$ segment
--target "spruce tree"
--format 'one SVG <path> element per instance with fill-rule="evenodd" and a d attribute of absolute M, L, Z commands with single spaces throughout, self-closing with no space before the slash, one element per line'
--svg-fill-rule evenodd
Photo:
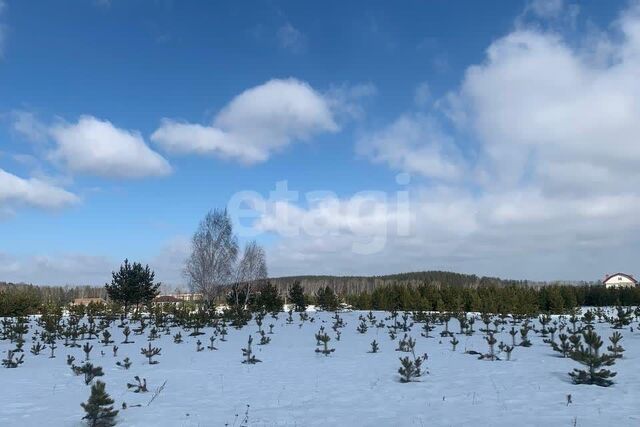
<path fill-rule="evenodd" d="M 91 388 L 91 393 L 87 403 L 80 403 L 86 414 L 82 419 L 86 419 L 91 427 L 110 427 L 116 425 L 115 418 L 119 412 L 112 407 L 114 402 L 105 390 L 105 382 L 97 381 Z"/>

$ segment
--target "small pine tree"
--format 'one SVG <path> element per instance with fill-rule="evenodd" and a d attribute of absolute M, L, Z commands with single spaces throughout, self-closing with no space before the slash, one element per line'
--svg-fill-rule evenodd
<path fill-rule="evenodd" d="M 271 338 L 266 335 L 265 331 L 261 330 L 260 332 L 261 338 L 259 343 L 257 344 L 260 345 L 266 345 L 270 343 L 271 339 Z"/>
<path fill-rule="evenodd" d="M 377 353 L 379 350 L 379 346 L 376 340 L 373 340 L 371 343 L 371 350 L 368 352 L 373 353 Z"/>
<path fill-rule="evenodd" d="M 322 345 L 323 347 L 322 349 L 316 348 L 315 352 L 324 354 L 325 356 L 329 356 L 336 349 L 329 349 L 328 344 L 331 339 L 329 335 L 321 329 L 318 333 L 316 333 L 315 337 L 317 341 L 317 345 Z"/>
<path fill-rule="evenodd" d="M 132 363 L 128 357 L 125 357 L 121 363 L 120 361 L 116 362 L 116 364 L 117 366 L 122 367 L 127 370 L 129 369 L 132 364 Z"/>
<path fill-rule="evenodd" d="M 91 393 L 87 403 L 80 403 L 86 414 L 82 419 L 86 419 L 91 427 L 110 427 L 116 425 L 115 418 L 119 412 L 113 409 L 113 401 L 105 390 L 105 382 L 97 381 L 91 388 Z"/>
<path fill-rule="evenodd" d="M 303 312 L 307 309 L 307 304 L 303 289 L 299 281 L 295 281 L 289 289 L 288 293 L 289 301 L 293 305 L 293 309 L 297 312 Z"/>
<path fill-rule="evenodd" d="M 40 353 L 44 348 L 44 347 L 39 340 L 38 342 L 31 347 L 30 352 L 35 355 L 39 355 Z"/>
<path fill-rule="evenodd" d="M 88 361 L 89 359 L 89 355 L 93 347 L 94 346 L 90 345 L 87 341 L 82 348 L 85 354 L 85 361 Z"/>
<path fill-rule="evenodd" d="M 456 352 L 456 347 L 459 343 L 459 339 L 458 341 L 456 337 L 453 337 L 453 338 L 450 342 L 452 346 L 452 351 Z"/>
<path fill-rule="evenodd" d="M 22 354 L 18 357 L 14 357 L 16 352 L 12 351 L 8 351 L 7 353 L 7 357 L 6 358 L 2 360 L 2 365 L 6 367 L 7 368 L 16 368 L 23 363 L 24 355 L 25 354 Z"/>
<path fill-rule="evenodd" d="M 367 331 L 368 327 L 366 322 L 364 321 L 366 320 L 362 320 L 357 328 L 357 331 L 362 334 L 365 334 Z"/>
<path fill-rule="evenodd" d="M 94 367 L 90 362 L 86 362 L 82 366 L 78 366 L 72 365 L 71 368 L 73 372 L 77 375 L 84 375 L 84 380 L 86 385 L 90 384 L 92 380 L 96 377 L 105 375 L 102 368 L 98 366 Z"/>
<path fill-rule="evenodd" d="M 622 358 L 622 353 L 624 352 L 624 348 L 618 343 L 622 340 L 622 334 L 619 333 L 621 332 L 615 331 L 611 337 L 609 339 L 611 343 L 611 345 L 607 347 L 607 350 L 611 352 L 615 358 Z"/>
<path fill-rule="evenodd" d="M 141 354 L 148 358 L 149 360 L 148 364 L 149 363 L 150 365 L 159 363 L 159 362 L 151 359 L 156 355 L 160 355 L 161 349 L 156 347 L 152 347 L 151 343 L 149 341 L 148 348 L 141 348 Z"/>
<path fill-rule="evenodd" d="M 100 341 L 102 342 L 104 346 L 107 346 L 115 341 L 111 340 L 110 341 L 111 334 L 108 330 L 104 330 L 102 336 L 103 334 L 103 339 Z"/>
<path fill-rule="evenodd" d="M 423 374 L 422 364 L 427 358 L 426 354 L 416 358 L 414 354 L 413 360 L 408 356 L 399 359 L 401 363 L 401 366 L 398 370 L 398 372 L 401 376 L 400 381 L 403 383 L 408 383 L 413 381 L 422 376 Z"/>
<path fill-rule="evenodd" d="M 135 393 L 141 393 L 148 392 L 146 378 L 140 379 L 140 377 L 136 375 L 133 379 L 137 382 L 135 383 L 127 383 L 127 388 L 129 389 L 133 389 L 134 394 Z"/>
<path fill-rule="evenodd" d="M 588 368 L 587 370 L 574 369 L 574 371 L 569 373 L 572 379 L 575 384 L 593 384 L 605 387 L 609 386 L 614 383 L 610 378 L 614 377 L 616 373 L 602 367 L 614 365 L 616 357 L 611 354 L 599 354 L 599 350 L 603 344 L 601 338 L 592 330 L 585 329 L 582 333 L 586 346 L 581 344 L 579 349 L 571 353 L 571 358 Z"/>
<path fill-rule="evenodd" d="M 125 326 L 123 330 L 123 333 L 125 337 L 125 341 L 122 342 L 122 344 L 134 343 L 132 342 L 134 341 L 129 341 L 129 335 L 131 334 L 131 330 L 129 326 Z"/>
<path fill-rule="evenodd" d="M 242 363 L 245 364 L 253 364 L 261 362 L 262 361 L 258 359 L 253 355 L 252 351 L 252 347 L 251 347 L 253 339 L 251 335 L 249 335 L 248 343 L 247 347 L 242 349 L 242 353 L 245 358 Z"/>

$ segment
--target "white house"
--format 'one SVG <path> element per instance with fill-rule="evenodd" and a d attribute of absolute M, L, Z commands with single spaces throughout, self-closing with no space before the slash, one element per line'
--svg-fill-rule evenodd
<path fill-rule="evenodd" d="M 632 276 L 627 274 L 621 273 L 616 273 L 614 274 L 608 275 L 603 279 L 603 283 L 606 288 L 631 287 L 638 286 L 638 281 Z"/>

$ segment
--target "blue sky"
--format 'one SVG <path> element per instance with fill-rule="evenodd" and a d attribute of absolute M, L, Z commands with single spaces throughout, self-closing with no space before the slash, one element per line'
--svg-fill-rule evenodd
<path fill-rule="evenodd" d="M 619 173 L 637 168 L 640 108 L 636 102 L 640 16 L 636 2 L 494 1 L 323 2 L 316 8 L 302 2 L 69 1 L 64 3 L 1 1 L 0 15 L 0 279 L 55 284 L 103 283 L 125 257 L 150 263 L 163 281 L 181 285 L 181 264 L 189 249 L 188 238 L 208 209 L 226 206 L 237 192 L 249 189 L 267 199 L 264 207 L 250 223 L 256 239 L 266 247 L 271 274 L 380 274 L 411 270 L 442 269 L 532 279 L 593 279 L 616 269 L 634 273 L 639 224 L 632 212 L 640 206 L 636 172 Z M 277 204 L 268 194 L 282 181 L 297 192 L 329 191 L 332 195 L 315 204 L 300 200 Z M 399 190 L 405 192 L 410 205 L 405 212 L 396 202 Z M 359 205 L 364 191 L 378 192 L 370 205 Z"/>

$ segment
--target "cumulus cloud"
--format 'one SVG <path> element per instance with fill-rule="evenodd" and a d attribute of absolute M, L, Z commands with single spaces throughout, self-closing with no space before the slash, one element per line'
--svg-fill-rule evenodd
<path fill-rule="evenodd" d="M 457 180 L 463 175 L 463 168 L 460 158 L 460 154 L 449 135 L 442 130 L 438 122 L 432 116 L 417 114 L 408 114 L 400 117 L 388 126 L 381 130 L 364 136 L 358 141 L 357 149 L 360 154 L 366 156 L 376 163 L 384 163 L 396 170 L 417 174 L 427 177 L 444 180 Z"/>
<path fill-rule="evenodd" d="M 348 226 L 359 222 L 348 209 L 351 196 L 325 206 L 293 204 L 286 215 L 267 212 L 257 226 L 284 236 L 269 252 L 272 273 L 320 273 L 365 274 L 435 268 L 538 279 L 568 278 L 593 279 L 610 270 L 632 270 L 637 264 L 633 257 L 640 248 L 640 168 L 640 79 L 640 4 L 634 3 L 617 18 L 611 31 L 569 38 L 539 25 L 517 24 L 513 31 L 491 43 L 482 62 L 467 68 L 460 85 L 425 111 L 404 113 L 383 128 L 366 132 L 358 142 L 358 151 L 373 161 L 397 170 L 429 178 L 411 183 L 408 208 L 399 209 L 392 193 L 376 210 L 375 220 L 362 230 Z M 551 1 L 538 15 L 568 14 L 572 11 Z M 354 244 L 379 241 L 385 242 L 366 256 L 354 249 Z M 307 231 L 304 226 L 312 218 L 324 219 L 325 232 Z M 404 212 L 401 224 L 410 224 L 410 233 L 398 233 L 398 212 Z M 285 235 L 281 230 L 303 230 L 295 236 Z"/>
<path fill-rule="evenodd" d="M 0 168 L 0 208 L 4 208 L 5 212 L 15 205 L 24 205 L 39 208 L 56 209 L 75 204 L 80 201 L 77 196 L 59 187 L 42 180 L 35 178 L 25 179 L 12 174 Z"/>
<path fill-rule="evenodd" d="M 272 153 L 296 141 L 304 141 L 316 134 L 324 132 L 336 132 L 338 128 L 327 100 L 324 96 L 305 83 L 295 79 L 275 79 L 245 91 L 236 97 L 214 117 L 212 124 L 205 125 L 182 122 L 171 119 L 163 119 L 161 125 L 151 136 L 152 141 L 168 152 L 182 154 L 207 154 L 238 161 L 245 164 L 253 164 L 266 161 Z"/>
<path fill-rule="evenodd" d="M 113 178 L 138 178 L 150 176 L 162 176 L 170 174 L 172 169 L 168 162 L 160 155 L 148 147 L 140 133 L 119 128 L 108 121 L 104 121 L 91 116 L 85 115 L 80 118 L 77 123 L 60 123 L 53 126 L 48 131 L 57 145 L 50 155 L 51 159 L 62 164 L 71 172 Z"/>

